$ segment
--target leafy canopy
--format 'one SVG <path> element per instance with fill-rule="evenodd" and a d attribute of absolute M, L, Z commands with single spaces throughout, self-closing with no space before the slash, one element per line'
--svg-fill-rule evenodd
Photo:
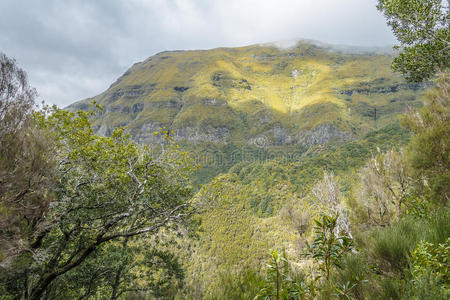
<path fill-rule="evenodd" d="M 43 112 L 36 113 L 35 120 L 42 130 L 49 132 L 54 137 L 56 162 L 56 179 L 51 188 L 55 199 L 49 203 L 49 209 L 36 228 L 31 243 L 33 249 L 22 256 L 27 267 L 9 284 L 10 292 L 28 299 L 39 299 L 44 295 L 66 295 L 64 286 L 57 283 L 65 276 L 76 278 L 76 272 L 80 266 L 88 267 L 87 263 L 93 258 L 97 265 L 110 265 L 118 259 L 113 256 L 114 251 L 104 251 L 106 247 L 119 249 L 117 243 L 124 240 L 123 248 L 129 238 L 131 245 L 136 245 L 140 236 L 149 238 L 161 228 L 173 228 L 178 223 L 185 220 L 191 212 L 189 202 L 192 190 L 188 180 L 191 168 L 190 161 L 185 154 L 178 151 L 169 137 L 161 151 L 154 153 L 151 148 L 135 144 L 122 129 L 116 129 L 109 138 L 94 134 L 89 118 L 97 112 L 82 112 L 74 113 L 54 108 Z M 72 284 L 68 288 L 94 291 L 81 280 Z M 121 254 L 120 259 L 130 259 Z M 94 282 L 100 278 L 92 278 Z"/>
<path fill-rule="evenodd" d="M 377 8 L 384 13 L 388 24 L 391 27 L 394 34 L 400 43 L 400 47 L 395 47 L 401 50 L 400 54 L 394 60 L 392 65 L 393 69 L 402 73 L 409 81 L 420 82 L 433 77 L 433 75 L 440 71 L 446 71 L 450 63 L 450 55 L 449 46 L 450 40 L 449 17 L 449 5 L 448 1 L 436 0 L 379 0 Z"/>

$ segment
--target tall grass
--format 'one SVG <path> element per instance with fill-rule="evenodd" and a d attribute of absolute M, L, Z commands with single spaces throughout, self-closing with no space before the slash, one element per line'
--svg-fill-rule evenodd
<path fill-rule="evenodd" d="M 204 299 L 213 300 L 229 299 L 242 300 L 253 299 L 257 294 L 260 288 L 260 284 L 264 278 L 256 271 L 252 270 L 243 270 L 239 272 L 234 272 L 224 273 L 220 275 L 220 284 L 215 287 L 213 292 L 211 295 L 207 295 Z"/>
<path fill-rule="evenodd" d="M 428 231 L 430 230 L 429 225 L 421 220 L 410 218 L 406 218 L 394 225 L 375 231 L 372 237 L 372 243 L 370 251 L 370 255 L 378 265 L 381 271 L 390 272 L 400 272 L 408 266 L 408 261 L 410 253 L 415 249 L 419 241 L 426 239 L 429 235 Z"/>
<path fill-rule="evenodd" d="M 413 277 L 410 268 L 410 253 L 415 250 L 421 240 L 436 244 L 444 242 L 450 235 L 450 225 L 448 221 L 448 209 L 442 208 L 440 212 L 431 215 L 426 219 L 422 218 L 406 217 L 390 227 L 378 228 L 359 234 L 355 239 L 358 252 L 350 254 L 345 257 L 342 269 L 336 271 L 333 275 L 334 286 L 363 279 L 368 282 L 361 281 L 352 291 L 352 296 L 356 299 L 445 299 L 444 291 L 432 276 L 423 276 L 412 281 Z"/>

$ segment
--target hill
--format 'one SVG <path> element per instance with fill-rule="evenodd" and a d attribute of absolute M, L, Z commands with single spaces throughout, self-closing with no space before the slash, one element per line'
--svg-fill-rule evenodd
<path fill-rule="evenodd" d="M 352 140 L 389 123 L 408 105 L 416 106 L 420 104 L 417 91 L 421 89 L 421 85 L 407 83 L 390 69 L 392 54 L 366 49 L 339 47 L 335 48 L 309 41 L 300 41 L 293 47 L 281 48 L 274 44 L 255 45 L 237 48 L 222 48 L 194 51 L 174 51 L 162 52 L 134 65 L 127 71 L 102 94 L 73 104 L 70 109 L 87 109 L 89 103 L 94 99 L 104 107 L 104 113 L 95 123 L 100 134 L 109 135 L 114 127 L 125 126 L 136 141 L 150 144 L 160 142 L 161 137 L 153 134 L 164 127 L 174 131 L 175 140 L 192 144 L 210 142 L 218 144 L 235 142 L 262 147 L 286 145 L 298 145 L 309 146 L 326 143 L 334 140 L 343 141 Z"/>
<path fill-rule="evenodd" d="M 186 271 L 186 293 L 195 299 L 217 296 L 224 280 L 217 275 L 232 274 L 245 270 L 261 270 L 271 249 L 284 249 L 290 258 L 296 260 L 302 251 L 304 240 L 312 236 L 313 222 L 319 211 L 310 190 L 323 176 L 323 171 L 332 171 L 339 179 L 339 189 L 349 207 L 354 205 L 355 190 L 359 183 L 359 172 L 374 153 L 404 146 L 409 141 L 409 132 L 398 124 L 398 115 L 409 106 L 422 106 L 421 96 L 428 85 L 407 83 L 401 76 L 392 72 L 390 66 L 394 54 L 376 49 L 334 47 L 309 41 L 301 41 L 288 48 L 275 44 L 193 51 L 173 51 L 160 53 L 134 65 L 102 94 L 73 104 L 68 108 L 86 110 L 94 98 L 105 110 L 93 121 L 97 132 L 108 136 L 115 127 L 124 126 L 134 140 L 140 143 L 155 145 L 162 142 L 162 136 L 156 133 L 167 128 L 182 149 L 187 150 L 202 166 L 193 179 L 194 183 L 203 183 L 193 199 L 205 208 L 198 216 L 200 225 L 195 239 L 178 238 L 179 246 L 170 249 L 180 257 Z"/>

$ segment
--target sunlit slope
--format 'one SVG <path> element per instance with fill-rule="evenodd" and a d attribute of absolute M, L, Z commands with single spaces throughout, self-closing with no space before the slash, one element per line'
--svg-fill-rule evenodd
<path fill-rule="evenodd" d="M 299 42 L 296 46 L 288 49 L 281 49 L 273 45 L 256 45 L 238 48 L 221 48 L 197 51 L 176 51 L 160 53 L 134 65 L 105 92 L 95 97 L 73 104 L 71 108 L 87 109 L 87 104 L 94 99 L 104 107 L 104 113 L 97 121 L 99 133 L 108 135 L 114 127 L 125 126 L 136 140 L 146 143 L 156 142 L 159 137 L 152 134 L 164 127 L 173 130 L 177 139 L 195 143 L 202 142 L 220 142 L 238 141 L 259 146 L 294 144 L 319 144 L 334 140 L 349 140 L 385 125 L 390 122 L 409 105 L 420 105 L 419 99 L 421 86 L 405 83 L 399 75 L 393 74 L 390 68 L 392 56 L 386 54 L 364 53 L 354 54 L 335 51 L 306 42 Z"/>

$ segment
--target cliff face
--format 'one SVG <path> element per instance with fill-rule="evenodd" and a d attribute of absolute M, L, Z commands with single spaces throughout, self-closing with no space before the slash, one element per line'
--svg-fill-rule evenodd
<path fill-rule="evenodd" d="M 418 99 L 423 86 L 406 83 L 389 69 L 392 55 L 354 49 L 347 51 L 333 49 L 308 42 L 299 42 L 294 48 L 282 49 L 270 44 L 196 51 L 176 51 L 160 53 L 134 65 L 103 93 L 97 96 L 72 104 L 69 109 L 88 109 L 88 104 L 94 99 L 105 108 L 103 113 L 96 121 L 96 128 L 100 134 L 109 135 L 115 127 L 125 126 L 136 141 L 149 144 L 160 142 L 160 137 L 153 133 L 164 128 L 172 130 L 176 140 L 192 144 L 235 142 L 258 147 L 289 145 L 310 146 L 334 141 L 341 142 L 354 139 L 374 129 L 379 128 L 391 122 L 409 105 L 421 105 Z"/>

